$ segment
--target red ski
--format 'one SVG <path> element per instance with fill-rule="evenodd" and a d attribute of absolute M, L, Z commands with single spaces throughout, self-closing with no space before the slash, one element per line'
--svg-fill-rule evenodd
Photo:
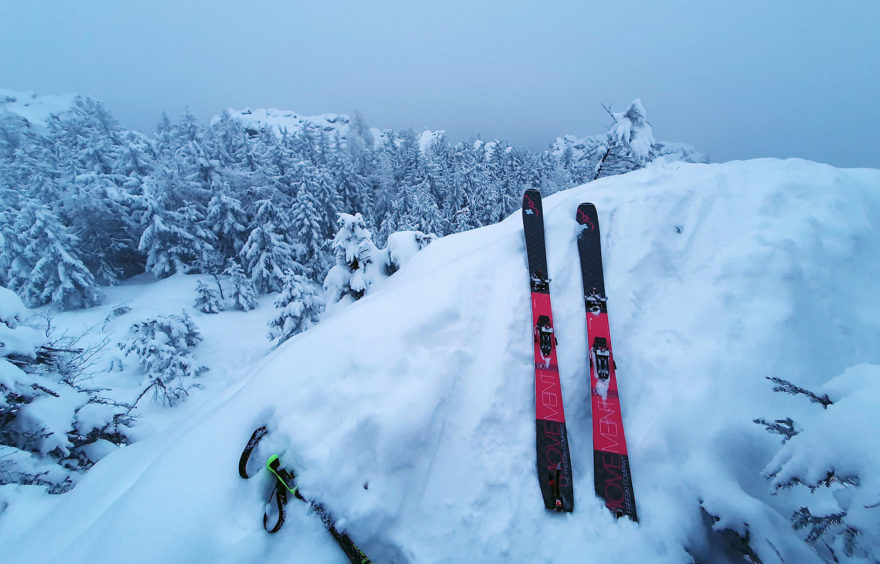
<path fill-rule="evenodd" d="M 530 278 L 535 362 L 537 460 L 538 478 L 546 509 L 573 512 L 573 494 L 571 465 L 556 352 L 556 339 L 554 335 L 547 266 L 541 197 L 537 190 L 529 189 L 523 196 L 523 222 Z"/>
<path fill-rule="evenodd" d="M 577 211 L 577 221 L 581 226 L 578 242 L 585 299 L 592 405 L 595 489 L 598 496 L 604 500 L 607 507 L 618 517 L 626 515 L 634 521 L 638 521 L 623 424 L 607 312 L 598 217 L 595 206 L 589 203 L 581 203 Z"/>

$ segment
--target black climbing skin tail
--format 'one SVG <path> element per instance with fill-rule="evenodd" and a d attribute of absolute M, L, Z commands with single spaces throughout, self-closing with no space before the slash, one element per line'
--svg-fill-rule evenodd
<path fill-rule="evenodd" d="M 310 508 L 317 514 L 326 528 L 346 555 L 352 564 L 372 564 L 371 560 L 355 544 L 347 534 L 336 529 L 334 517 L 321 505 L 307 500 L 300 494 L 295 484 L 295 476 L 293 472 L 281 467 L 280 461 L 276 456 L 270 463 L 276 477 L 275 484 L 269 498 L 269 505 L 274 502 L 278 513 L 278 517 L 274 525 L 270 527 L 268 512 L 264 513 L 263 520 L 264 529 L 270 533 L 277 533 L 284 524 L 289 491 L 291 490 L 296 498 L 308 504 Z M 261 426 L 255 430 L 246 445 L 239 460 L 239 475 L 246 480 L 254 475 L 248 475 L 247 466 L 251 454 L 258 444 L 268 433 L 267 426 Z"/>
<path fill-rule="evenodd" d="M 602 263 L 601 244 L 598 217 L 595 206 L 590 203 L 583 203 L 578 206 L 576 219 L 582 228 L 578 236 L 578 246 L 582 273 L 582 277 L 585 299 L 592 295 L 602 298 L 601 305 L 602 312 L 605 312 L 605 293 L 604 276 Z"/>
<path fill-rule="evenodd" d="M 529 271 L 532 282 L 533 291 L 549 292 L 548 283 L 535 288 L 535 278 L 549 282 L 547 274 L 547 264 L 541 195 L 536 189 L 529 189 L 524 193 L 522 210 L 524 230 Z"/>

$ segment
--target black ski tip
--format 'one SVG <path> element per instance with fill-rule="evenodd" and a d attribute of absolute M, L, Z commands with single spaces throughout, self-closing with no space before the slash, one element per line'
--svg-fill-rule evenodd
<path fill-rule="evenodd" d="M 584 229 L 592 231 L 598 229 L 598 216 L 596 208 L 593 203 L 582 203 L 577 207 L 576 220 Z"/>
<path fill-rule="evenodd" d="M 522 209 L 524 219 L 527 217 L 542 217 L 542 204 L 540 192 L 537 189 L 531 188 L 523 192 Z"/>

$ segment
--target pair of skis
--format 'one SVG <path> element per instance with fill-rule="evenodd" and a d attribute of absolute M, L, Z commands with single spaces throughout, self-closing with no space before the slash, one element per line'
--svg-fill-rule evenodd
<path fill-rule="evenodd" d="M 625 515 L 637 522 L 637 516 L 620 407 L 607 313 L 598 219 L 595 207 L 587 202 L 578 206 L 576 219 L 581 228 L 578 238 L 578 245 L 584 290 L 589 354 L 593 431 L 595 491 L 617 517 Z M 534 337 L 536 404 L 537 467 L 541 491 L 547 509 L 571 512 L 574 507 L 572 473 L 556 351 L 556 339 L 553 327 L 541 197 L 537 190 L 529 189 L 523 196 L 522 212 L 530 279 Z"/>

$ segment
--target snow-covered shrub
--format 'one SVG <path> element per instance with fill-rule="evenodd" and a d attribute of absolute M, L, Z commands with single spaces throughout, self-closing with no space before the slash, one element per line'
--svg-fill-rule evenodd
<path fill-rule="evenodd" d="M 196 286 L 196 298 L 194 304 L 195 308 L 205 313 L 212 314 L 219 313 L 223 308 L 223 301 L 217 288 L 213 287 L 199 279 Z"/>
<path fill-rule="evenodd" d="M 230 288 L 228 292 L 227 302 L 233 309 L 241 311 L 250 311 L 257 307 L 256 290 L 252 282 L 244 273 L 238 263 L 231 260 L 225 272 L 229 279 Z"/>
<path fill-rule="evenodd" d="M 815 407 L 802 412 L 797 421 L 789 417 L 770 422 L 756 418 L 755 423 L 764 424 L 769 432 L 782 435 L 782 445 L 763 471 L 777 495 L 789 495 L 796 508 L 791 517 L 792 524 L 826 561 L 873 560 L 880 551 L 880 412 L 877 408 L 877 400 L 880 396 L 880 365 L 863 364 L 851 368 L 826 383 L 818 394 L 779 378 L 771 378 L 775 385 L 773 390 L 807 398 Z"/>
<path fill-rule="evenodd" d="M 191 381 L 208 369 L 197 364 L 192 355 L 193 350 L 202 339 L 196 325 L 186 313 L 182 311 L 181 315 L 166 315 L 134 324 L 130 329 L 128 342 L 118 344 L 126 355 L 134 354 L 144 370 L 147 384 L 135 402 L 139 401 L 148 391 L 152 390 L 153 398 L 158 404 L 173 405 L 188 395 L 188 390 L 199 385 Z"/>
<path fill-rule="evenodd" d="M 306 330 L 318 322 L 324 304 L 316 284 L 303 275 L 287 273 L 283 290 L 274 301 L 274 305 L 277 311 L 274 319 L 269 322 L 269 338 L 277 346 L 291 337 Z"/>
<path fill-rule="evenodd" d="M 395 273 L 419 251 L 427 246 L 437 238 L 434 234 L 426 234 L 420 231 L 401 231 L 391 234 L 388 238 L 386 247 L 387 257 L 386 268 L 389 275 Z"/>
<path fill-rule="evenodd" d="M 0 484 L 11 483 L 43 485 L 52 493 L 61 493 L 72 487 L 76 478 L 75 471 L 89 468 L 116 445 L 126 443 L 125 429 L 131 425 L 130 407 L 101 397 L 98 391 L 77 384 L 84 365 L 83 356 L 95 353 L 91 350 L 68 348 L 25 323 L 27 310 L 21 300 L 10 290 L 0 287 Z"/>

